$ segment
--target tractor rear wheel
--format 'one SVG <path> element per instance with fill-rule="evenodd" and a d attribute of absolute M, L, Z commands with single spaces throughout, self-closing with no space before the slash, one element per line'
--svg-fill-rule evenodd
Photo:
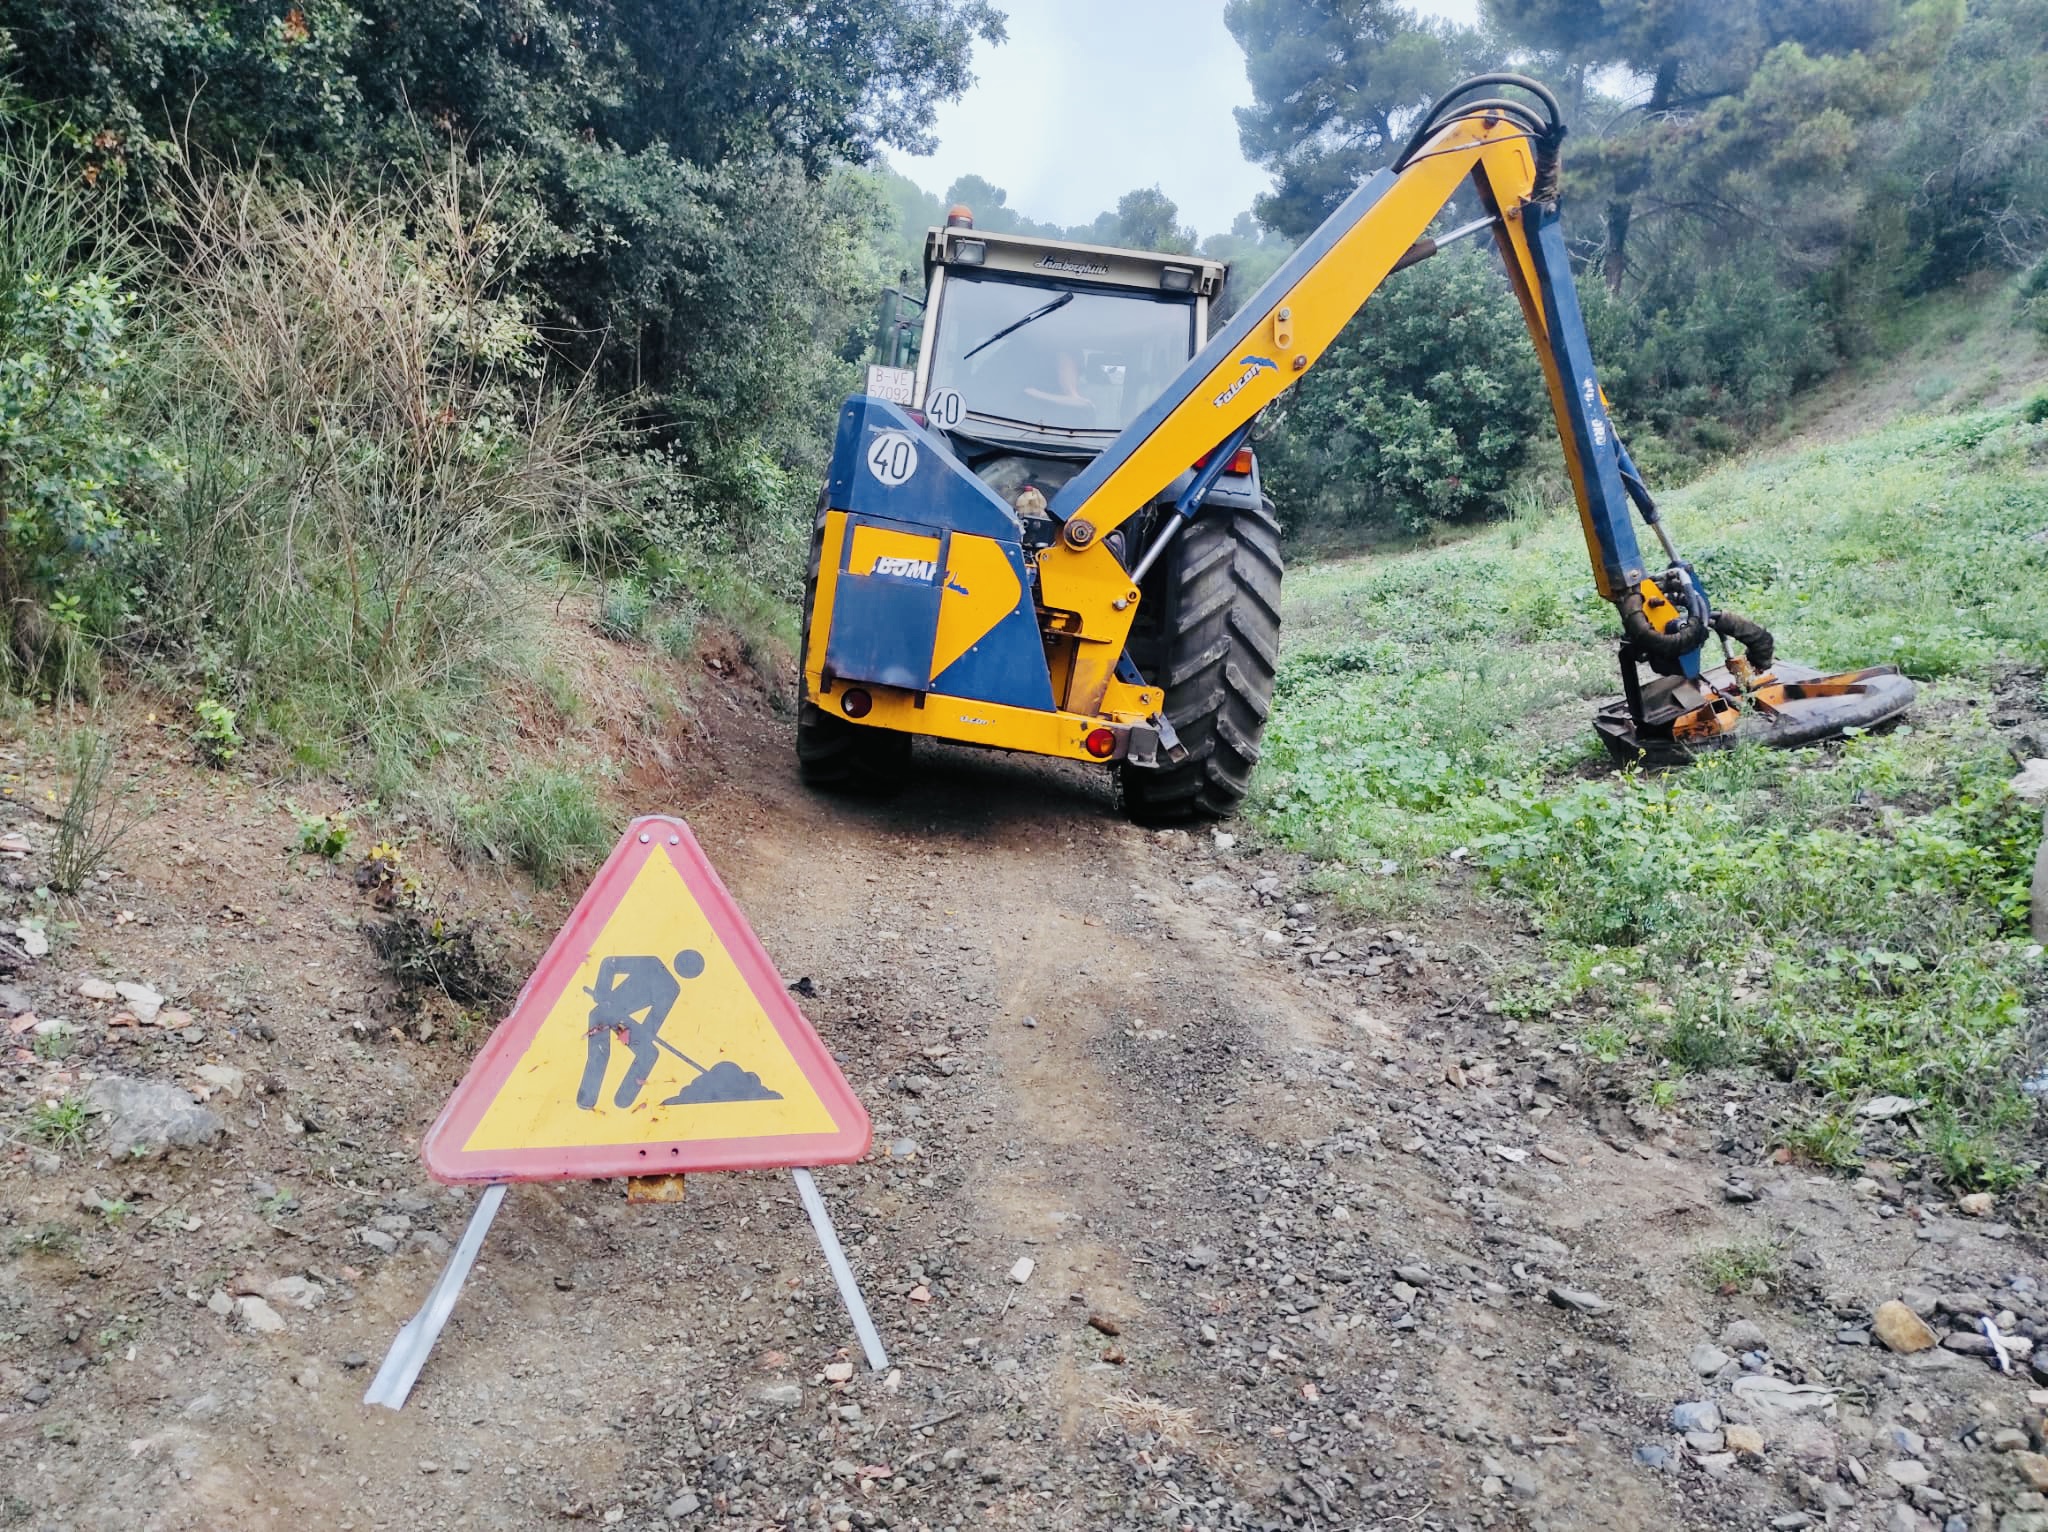
<path fill-rule="evenodd" d="M 899 732 L 854 724 L 806 699 L 799 702 L 796 732 L 796 749 L 800 778 L 806 785 L 824 790 L 876 797 L 891 795 L 903 786 L 911 758 L 912 738 Z M 803 595 L 803 616 L 799 655 L 799 689 L 806 685 L 801 669 L 809 653 L 811 628 L 822 553 L 825 512 L 822 502 L 815 523 Z"/>
<path fill-rule="evenodd" d="M 1123 807 L 1133 821 L 1157 825 L 1221 819 L 1235 811 L 1247 791 L 1272 697 L 1279 643 L 1282 570 L 1279 527 L 1269 500 L 1255 510 L 1208 509 L 1180 532 L 1148 579 L 1131 645 L 1132 655 L 1148 683 L 1165 689 L 1164 711 L 1188 753 L 1180 763 L 1151 769 L 1125 764 L 1118 770 Z"/>

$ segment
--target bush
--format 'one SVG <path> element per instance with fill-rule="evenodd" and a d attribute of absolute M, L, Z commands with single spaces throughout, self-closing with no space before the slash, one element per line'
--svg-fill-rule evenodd
<path fill-rule="evenodd" d="M 596 625 L 598 630 L 604 637 L 620 642 L 629 642 L 640 638 L 645 630 L 651 605 L 647 592 L 632 581 L 619 581 L 610 585 L 603 595 Z"/>
<path fill-rule="evenodd" d="M 81 185 L 65 151 L 48 140 L 17 136 L 0 142 L 0 502 L 7 512 L 0 540 L 0 654 L 42 690 L 69 690 L 92 680 L 90 641 L 116 631 L 127 606 L 127 559 L 134 549 L 127 505 L 138 488 L 171 472 L 172 464 L 124 430 L 120 412 L 135 362 L 125 343 L 134 299 L 122 285 L 136 265 L 116 223 Z"/>
<path fill-rule="evenodd" d="M 1278 426 L 1261 445 L 1269 490 L 1290 532 L 1312 523 L 1416 531 L 1438 523 L 1501 513 L 1510 476 L 1552 433 L 1545 387 L 1518 307 L 1503 278 L 1483 256 L 1459 249 L 1397 274 L 1370 300 L 1278 411 Z"/>
<path fill-rule="evenodd" d="M 1688 476 L 1739 447 L 1779 415 L 1790 395 L 1834 366 L 1835 351 L 1819 305 L 1810 294 L 1792 286 L 1762 257 L 1702 267 L 1686 263 L 1660 265 L 1637 295 L 1619 299 L 1597 283 L 1586 283 L 1582 292 L 1593 351 L 1616 416 L 1639 464 L 1655 480 Z"/>
<path fill-rule="evenodd" d="M 396 791 L 475 698 L 530 603 L 530 578 L 623 500 L 613 422 L 580 381 L 547 374 L 538 336 L 508 275 L 524 239 L 523 227 L 452 164 L 445 175 L 413 187 L 272 187 L 230 176 L 192 183 L 178 206 L 184 285 L 157 380 L 158 419 L 192 470 L 154 509 L 155 556 L 146 565 L 153 617 L 146 642 L 202 655 L 241 692 L 248 712 L 317 760 L 365 747 L 377 757 L 380 788 Z"/>

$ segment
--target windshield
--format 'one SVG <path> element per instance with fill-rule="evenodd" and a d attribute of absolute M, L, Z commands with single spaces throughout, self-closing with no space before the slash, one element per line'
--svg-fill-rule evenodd
<path fill-rule="evenodd" d="M 1115 432 L 1123 428 L 1160 394 L 1186 364 L 1193 351 L 1193 304 L 1189 298 L 1160 299 L 1142 292 L 1112 292 L 966 276 L 949 272 L 926 395 L 947 388 L 960 392 L 967 413 L 1054 430 Z"/>

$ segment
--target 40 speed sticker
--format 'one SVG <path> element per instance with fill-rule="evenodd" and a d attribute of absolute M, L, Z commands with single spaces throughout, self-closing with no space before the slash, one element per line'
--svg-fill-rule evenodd
<path fill-rule="evenodd" d="M 870 472 L 885 487 L 894 488 L 909 480 L 916 472 L 919 455 L 916 443 L 907 432 L 891 430 L 877 433 L 867 449 L 865 461 Z"/>

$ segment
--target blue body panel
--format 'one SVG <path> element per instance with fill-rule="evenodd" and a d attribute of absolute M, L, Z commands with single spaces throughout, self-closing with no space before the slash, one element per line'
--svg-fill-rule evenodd
<path fill-rule="evenodd" d="M 1062 522 L 1099 489 L 1147 438 L 1179 407 L 1228 356 L 1240 354 L 1280 300 L 1298 284 L 1374 206 L 1397 179 L 1392 172 L 1382 169 L 1369 178 L 1300 246 L 1162 394 L 1111 442 L 1102 454 L 1057 493 L 1047 509 Z M 1166 486 L 1160 484 L 1148 493 L 1154 495 Z"/>
<path fill-rule="evenodd" d="M 997 542 L 1017 581 L 1018 603 L 939 675 L 928 680 L 921 669 L 931 662 L 945 570 L 929 588 L 888 576 L 855 576 L 839 571 L 826 655 L 834 669 L 842 656 L 875 683 L 1043 711 L 1053 711 L 1055 703 L 1015 512 L 954 455 L 944 437 L 917 424 L 893 403 L 858 395 L 843 406 L 826 488 L 828 505 L 865 521 L 885 522 L 939 535 L 968 534 Z M 905 435 L 915 447 L 914 467 L 900 477 L 904 458 L 895 458 L 888 483 L 871 466 L 870 455 L 883 435 Z"/>
<path fill-rule="evenodd" d="M 1609 588 L 1622 592 L 1640 585 L 1646 573 L 1622 473 L 1624 465 L 1635 471 L 1604 407 L 1556 204 L 1528 204 L 1525 210 L 1525 231 L 1536 272 L 1548 335 L 1546 340 L 1564 386 L 1565 412 L 1585 482 L 1591 531 Z M 1698 647 L 1679 659 L 1682 673 L 1696 678 L 1702 669 Z"/>
<path fill-rule="evenodd" d="M 918 424 L 893 403 L 858 395 L 843 405 L 827 482 L 829 506 L 857 514 L 1017 542 L 1020 530 L 1014 511 L 955 457 L 945 437 Z M 878 433 L 897 432 L 907 435 L 917 447 L 916 469 L 906 481 L 893 485 L 883 483 L 867 466 L 867 454 Z"/>
<path fill-rule="evenodd" d="M 1004 549 L 1018 577 L 1022 595 L 1018 606 L 932 681 L 932 690 L 941 694 L 1048 711 L 1056 707 L 1033 600 L 1029 575 L 1023 566 L 1021 550 Z"/>
<path fill-rule="evenodd" d="M 925 690 L 936 641 L 950 536 L 940 531 L 938 554 L 931 573 L 856 571 L 850 568 L 854 526 L 867 525 L 929 535 L 931 529 L 854 515 L 842 548 L 824 666 L 835 680 L 858 681 L 918 691 Z"/>

